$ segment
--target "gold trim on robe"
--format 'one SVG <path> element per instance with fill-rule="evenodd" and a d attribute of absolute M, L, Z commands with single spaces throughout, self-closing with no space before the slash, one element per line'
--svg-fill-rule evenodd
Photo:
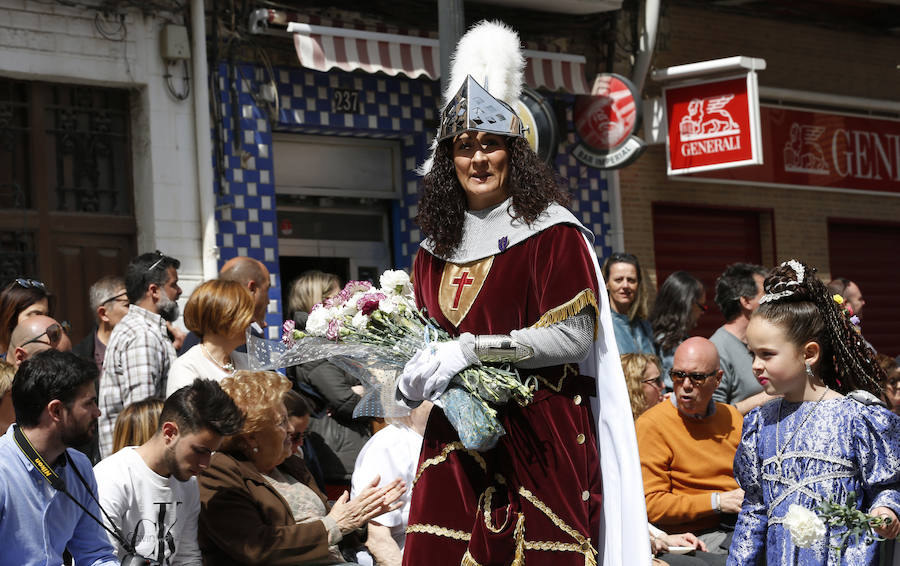
<path fill-rule="evenodd" d="M 594 340 L 597 339 L 599 323 L 599 307 L 594 293 L 592 289 L 585 289 L 579 293 L 572 299 L 563 304 L 553 308 L 544 313 L 541 317 L 532 327 L 544 327 L 561 322 L 576 315 L 584 309 L 589 306 L 593 307 L 594 313 Z"/>

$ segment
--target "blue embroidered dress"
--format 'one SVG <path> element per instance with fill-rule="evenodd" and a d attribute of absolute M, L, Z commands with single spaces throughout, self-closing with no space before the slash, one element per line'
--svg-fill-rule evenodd
<path fill-rule="evenodd" d="M 842 554 L 828 546 L 837 546 L 844 527 L 828 527 L 827 540 L 819 541 L 810 548 L 798 548 L 792 543 L 789 531 L 782 523 L 790 505 L 798 504 L 812 510 L 825 500 L 845 501 L 849 491 L 857 493 L 857 506 L 868 513 L 875 507 L 886 506 L 900 513 L 900 418 L 880 406 L 867 406 L 850 398 L 837 398 L 817 402 L 794 403 L 776 400 L 752 411 L 745 417 L 741 442 L 734 460 L 735 479 L 745 491 L 745 497 L 735 530 L 727 564 L 755 566 L 762 554 L 766 559 L 760 563 L 784 565 L 874 565 L 878 563 L 879 544 L 867 544 L 861 538 L 855 545 L 850 537 Z"/>

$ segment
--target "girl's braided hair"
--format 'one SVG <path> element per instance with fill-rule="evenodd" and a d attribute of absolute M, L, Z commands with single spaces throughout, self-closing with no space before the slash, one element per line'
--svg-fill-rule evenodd
<path fill-rule="evenodd" d="M 773 269 L 766 278 L 764 284 L 766 295 L 761 299 L 759 308 L 755 314 L 784 329 L 788 338 L 799 346 L 811 341 L 818 342 L 820 349 L 819 374 L 825 384 L 843 394 L 856 390 L 865 390 L 881 398 L 881 385 L 884 381 L 884 372 L 877 362 L 875 356 L 847 318 L 824 284 L 814 276 L 816 270 L 796 260 L 790 260 Z"/>

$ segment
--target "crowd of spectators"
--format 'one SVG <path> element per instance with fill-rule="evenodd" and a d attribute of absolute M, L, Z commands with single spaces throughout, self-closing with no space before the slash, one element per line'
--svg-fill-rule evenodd
<path fill-rule="evenodd" d="M 361 564 L 400 566 L 410 499 L 431 404 L 424 403 L 403 419 L 352 418 L 365 389 L 336 363 L 320 360 L 288 368 L 285 373 L 252 371 L 245 344 L 247 332 L 261 336 L 268 304 L 269 273 L 259 261 L 237 257 L 224 264 L 219 278 L 198 285 L 184 308 L 185 336 L 171 325 L 179 316 L 178 260 L 157 251 L 135 257 L 122 276 L 104 277 L 91 286 L 88 299 L 96 324 L 73 348 L 68 324 L 53 319 L 54 295 L 39 281 L 19 277 L 0 291 L 0 428 L 0 464 L 11 479 L 49 463 L 48 481 L 61 481 L 69 497 L 51 497 L 38 485 L 18 499 L 15 520 L 5 521 L 0 530 L 31 528 L 52 513 L 54 533 L 40 543 L 29 541 L 16 552 L 43 553 L 58 564 L 70 553 L 77 563 L 112 564 L 137 554 L 166 564 Z M 693 336 L 698 321 L 707 311 L 707 288 L 691 273 L 678 270 L 663 281 L 651 301 L 652 285 L 635 255 L 615 252 L 602 265 L 639 445 L 652 551 L 670 565 L 725 564 L 732 529 L 744 495 L 734 479 L 733 461 L 741 436 L 743 415 L 772 399 L 755 378 L 746 336 L 748 324 L 763 295 L 764 267 L 742 263 L 728 265 L 716 282 L 714 299 L 724 319 L 710 338 Z M 309 311 L 341 289 L 338 276 L 310 270 L 291 284 L 288 309 L 298 329 L 304 328 Z M 900 368 L 893 357 L 877 356 L 885 375 L 883 403 L 900 416 Z M 847 299 L 848 315 L 860 317 L 865 301 L 857 284 L 838 277 L 829 286 Z M 20 434 L 38 451 L 38 461 L 17 449 Z"/>

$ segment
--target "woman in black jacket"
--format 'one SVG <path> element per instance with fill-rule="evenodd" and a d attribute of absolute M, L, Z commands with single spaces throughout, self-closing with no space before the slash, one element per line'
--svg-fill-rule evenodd
<path fill-rule="evenodd" d="M 319 405 L 315 409 L 307 434 L 320 465 L 326 484 L 345 486 L 349 485 L 357 455 L 372 434 L 371 419 L 353 419 L 353 411 L 365 390 L 358 380 L 330 361 L 320 360 L 288 368 L 288 374 L 294 381 L 301 392 L 306 392 L 308 398 L 318 396 Z M 340 290 L 338 276 L 317 271 L 307 271 L 292 283 L 289 303 L 298 329 L 305 328 L 307 313 L 318 303 L 337 294 Z"/>

